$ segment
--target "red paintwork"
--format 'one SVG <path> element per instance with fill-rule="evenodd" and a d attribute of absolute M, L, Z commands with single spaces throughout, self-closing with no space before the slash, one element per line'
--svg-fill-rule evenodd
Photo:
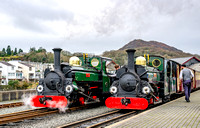
<path fill-rule="evenodd" d="M 151 97 L 150 102 L 149 104 L 153 104 L 153 97 L 152 99 Z"/>
<path fill-rule="evenodd" d="M 84 99 L 85 98 L 81 97 L 79 99 L 80 104 L 83 105 L 84 105 Z"/>
<path fill-rule="evenodd" d="M 124 99 L 124 97 L 110 97 L 106 99 L 105 103 L 108 108 L 121 109 L 129 109 L 142 110 L 146 109 L 148 106 L 148 101 L 146 99 L 142 98 L 138 98 L 126 97 L 126 99 L 130 99 L 131 103 L 126 106 L 121 103 L 121 99 Z"/>
<path fill-rule="evenodd" d="M 86 73 L 86 77 L 90 77 L 90 73 Z"/>
<path fill-rule="evenodd" d="M 155 99 L 158 103 L 159 99 L 159 98 L 160 97 L 156 97 L 158 100 Z"/>
<path fill-rule="evenodd" d="M 95 87 L 90 87 L 90 89 L 98 88 L 98 86 L 93 86 Z"/>
<path fill-rule="evenodd" d="M 46 102 L 46 105 L 42 104 L 39 102 L 39 98 L 41 98 L 45 96 L 40 96 L 36 95 L 37 96 L 33 96 L 31 100 L 31 105 L 35 107 L 41 107 L 56 108 L 63 108 L 67 106 L 67 100 L 65 96 L 46 96 L 47 97 L 51 97 L 52 99 L 53 100 L 48 100 L 44 101 Z"/>
<path fill-rule="evenodd" d="M 97 98 L 97 96 L 92 96 L 92 98 L 96 100 Z"/>

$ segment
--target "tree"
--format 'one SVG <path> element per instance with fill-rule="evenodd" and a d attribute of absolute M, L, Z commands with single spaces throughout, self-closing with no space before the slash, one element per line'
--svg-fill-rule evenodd
<path fill-rule="evenodd" d="M 6 54 L 5 47 L 4 49 L 3 47 L 1 56 L 4 57 Z"/>
<path fill-rule="evenodd" d="M 15 48 L 13 55 L 17 55 L 17 48 Z"/>
<path fill-rule="evenodd" d="M 41 47 L 38 47 L 40 48 L 36 51 L 39 53 L 40 52 L 46 52 L 46 49 L 45 49 Z"/>
<path fill-rule="evenodd" d="M 18 84 L 19 86 L 19 81 L 17 80 L 11 80 L 8 82 L 8 86 L 9 84 L 10 88 L 15 89 L 17 89 Z"/>
<path fill-rule="evenodd" d="M 21 49 L 19 49 L 18 54 L 22 52 L 24 51 Z"/>
<path fill-rule="evenodd" d="M 6 51 L 8 56 L 12 55 L 11 54 L 11 48 L 9 44 Z"/>
<path fill-rule="evenodd" d="M 35 47 L 31 47 L 33 48 L 30 48 L 29 52 L 36 52 L 36 48 Z"/>

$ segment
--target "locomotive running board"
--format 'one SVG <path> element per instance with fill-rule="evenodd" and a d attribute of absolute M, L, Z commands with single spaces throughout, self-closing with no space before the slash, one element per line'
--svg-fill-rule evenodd
<path fill-rule="evenodd" d="M 126 101 L 127 100 L 130 102 L 127 104 L 125 104 L 121 102 L 125 100 L 125 98 L 123 97 L 110 97 L 106 99 L 105 103 L 108 108 L 121 109 L 129 109 L 142 110 L 146 109 L 148 106 L 148 101 L 144 98 L 140 98 L 126 97 Z"/>
<path fill-rule="evenodd" d="M 31 106 L 37 107 L 41 107 L 54 108 L 65 108 L 67 105 L 67 100 L 65 96 L 44 96 L 46 97 L 42 96 L 40 96 L 36 95 L 38 96 L 33 96 L 31 99 Z M 46 100 L 42 102 L 44 103 L 41 103 L 40 99 L 41 99 L 44 98 L 49 99 L 51 100 Z"/>

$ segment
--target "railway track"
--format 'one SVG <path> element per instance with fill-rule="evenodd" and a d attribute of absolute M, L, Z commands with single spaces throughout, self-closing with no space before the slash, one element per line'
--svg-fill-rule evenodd
<path fill-rule="evenodd" d="M 25 104 L 22 102 L 15 102 L 17 103 L 12 103 L 4 104 L 0 104 L 0 109 L 3 108 L 9 108 L 14 107 L 23 106 Z"/>
<path fill-rule="evenodd" d="M 138 113 L 135 111 L 123 112 L 120 110 L 114 110 L 116 111 L 112 111 L 104 114 L 89 118 L 67 124 L 57 127 L 58 128 L 72 128 L 70 127 L 76 128 L 74 127 L 88 128 L 103 127 L 107 125 L 105 124 L 108 124 L 117 120 L 119 120 L 123 118 L 128 117 L 131 115 L 135 115 Z"/>
<path fill-rule="evenodd" d="M 9 123 L 13 123 L 29 119 L 33 119 L 32 118 L 44 116 L 50 114 L 57 113 L 60 111 L 57 109 L 53 109 L 41 108 L 39 109 L 34 109 L 23 111 L 12 113 L 0 115 L 0 126 L 3 125 L 5 125 Z M 87 106 L 79 106 L 81 107 L 76 107 L 70 108 L 66 111 L 69 111 L 67 112 L 77 110 L 85 108 L 87 108 Z"/>
<path fill-rule="evenodd" d="M 22 111 L 8 114 L 0 115 L 0 125 L 16 122 L 22 121 L 26 119 L 30 119 L 35 117 L 39 117 L 45 115 L 55 113 L 59 111 L 57 110 L 50 110 L 42 108 L 41 109 L 37 109 Z"/>

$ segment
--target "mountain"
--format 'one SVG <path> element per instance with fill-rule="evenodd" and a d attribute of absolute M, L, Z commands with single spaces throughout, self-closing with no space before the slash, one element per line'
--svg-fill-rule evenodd
<path fill-rule="evenodd" d="M 144 54 L 155 55 L 162 56 L 169 59 L 172 58 L 178 58 L 182 57 L 197 56 L 195 57 L 200 58 L 200 56 L 199 55 L 195 55 L 188 53 L 183 52 L 183 51 L 171 46 L 165 44 L 161 42 L 153 41 L 145 41 L 140 39 L 136 39 L 128 43 L 118 50 L 105 51 L 103 54 L 103 56 L 109 57 L 113 59 L 115 61 L 121 65 L 125 64 L 127 61 L 127 56 L 125 50 L 128 49 L 132 48 L 136 49 L 136 56 L 143 56 Z"/>
<path fill-rule="evenodd" d="M 184 52 L 180 50 L 178 50 L 178 49 L 165 44 L 160 42 L 154 41 L 146 41 L 139 39 L 135 40 L 134 40 L 125 45 L 121 48 L 118 50 L 123 50 L 131 48 L 140 48 L 142 47 L 147 48 L 145 47 L 149 48 L 160 49 L 172 51 L 177 52 Z"/>

